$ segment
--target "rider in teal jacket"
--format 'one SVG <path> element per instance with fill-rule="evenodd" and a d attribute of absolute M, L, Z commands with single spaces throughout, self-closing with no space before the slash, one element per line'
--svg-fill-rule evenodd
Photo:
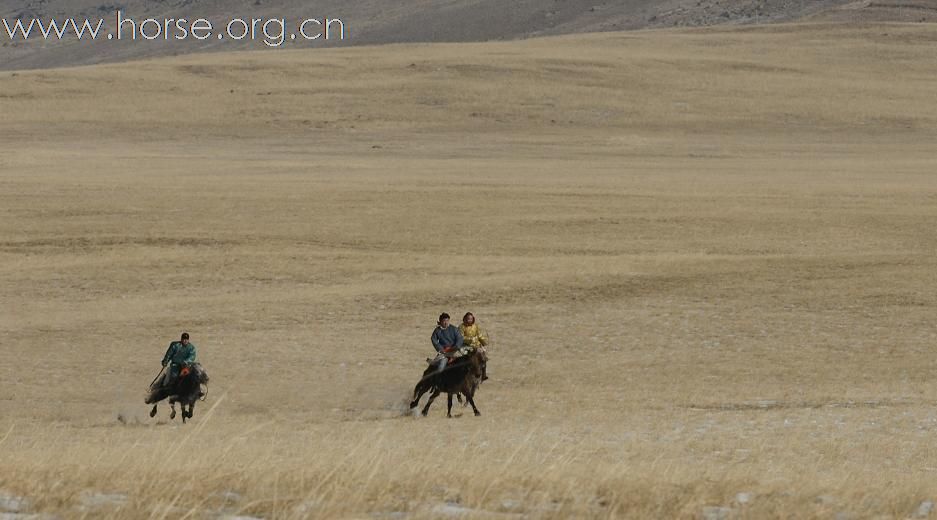
<path fill-rule="evenodd" d="M 189 333 L 183 333 L 179 342 L 172 342 L 166 352 L 162 361 L 162 366 L 169 366 L 169 382 L 175 381 L 178 377 L 183 367 L 191 365 L 197 361 L 197 350 L 195 345 L 189 342 Z"/>

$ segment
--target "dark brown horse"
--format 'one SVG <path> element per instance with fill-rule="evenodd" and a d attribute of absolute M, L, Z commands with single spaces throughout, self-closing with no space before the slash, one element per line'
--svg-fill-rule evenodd
<path fill-rule="evenodd" d="M 208 376 L 200 364 L 196 363 L 183 369 L 176 381 L 171 386 L 156 385 L 152 387 L 146 400 L 146 404 L 153 404 L 149 417 L 154 417 L 157 412 L 157 403 L 168 398 L 171 409 L 170 419 L 174 419 L 176 415 L 175 404 L 181 403 L 183 423 L 188 419 L 193 417 L 195 403 L 207 394 Z"/>
<path fill-rule="evenodd" d="M 410 407 L 411 411 L 416 408 L 422 396 L 432 389 L 432 393 L 421 413 L 426 416 L 433 401 L 442 392 L 447 393 L 448 400 L 447 417 L 451 417 L 453 395 L 463 394 L 473 409 L 475 415 L 479 417 L 480 413 L 474 402 L 474 395 L 481 381 L 483 357 L 478 351 L 473 351 L 469 354 L 457 359 L 449 365 L 440 373 L 435 373 L 436 365 L 430 365 L 424 372 L 423 377 L 416 385 Z"/>

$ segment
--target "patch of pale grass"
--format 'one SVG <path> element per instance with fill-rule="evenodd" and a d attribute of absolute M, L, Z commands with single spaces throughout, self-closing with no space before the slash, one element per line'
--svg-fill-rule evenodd
<path fill-rule="evenodd" d="M 935 497 L 933 349 L 937 300 L 934 167 L 933 36 L 929 26 L 803 26 L 596 35 L 520 42 L 265 53 L 263 74 L 249 72 L 257 54 L 197 56 L 85 69 L 1 74 L 0 204 L 0 496 L 25 500 L 29 512 L 95 517 L 198 518 L 224 514 L 266 517 L 698 517 L 705 513 L 755 517 L 907 516 Z M 493 338 L 491 375 L 476 399 L 483 415 L 444 419 L 444 397 L 424 420 L 406 416 L 406 400 L 430 350 L 428 337 L 438 313 L 472 310 Z M 212 378 L 212 390 L 189 426 L 147 417 L 142 395 L 169 340 L 188 329 Z"/>

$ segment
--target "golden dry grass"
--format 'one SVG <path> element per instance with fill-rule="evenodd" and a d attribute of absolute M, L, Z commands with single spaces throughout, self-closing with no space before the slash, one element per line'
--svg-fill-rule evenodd
<path fill-rule="evenodd" d="M 937 494 L 933 361 L 937 234 L 935 56 L 937 33 L 932 26 L 806 26 L 592 35 L 508 43 L 394 46 L 327 51 L 197 56 L 101 67 L 0 75 L 0 495 L 27 498 L 26 511 L 73 517 L 210 518 L 224 513 L 268 517 L 693 517 L 724 514 L 743 517 L 906 517 Z M 405 399 L 430 349 L 428 338 L 437 313 L 474 311 L 493 338 L 491 375 L 477 398 L 483 416 L 445 420 L 443 400 L 421 421 L 405 415 Z M 190 331 L 214 383 L 190 426 L 146 419 L 142 396 L 166 345 L 182 330 Z"/>

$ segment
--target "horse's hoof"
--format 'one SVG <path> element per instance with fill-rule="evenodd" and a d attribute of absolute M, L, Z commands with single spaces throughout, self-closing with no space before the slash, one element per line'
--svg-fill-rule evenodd
<path fill-rule="evenodd" d="M 421 412 L 421 415 L 424 417 L 428 416 L 428 412 Z"/>
<path fill-rule="evenodd" d="M 175 419 L 176 415 L 176 411 L 174 410 L 173 410 L 170 415 L 170 419 L 172 420 Z"/>
<path fill-rule="evenodd" d="M 475 412 L 474 413 L 475 416 L 480 416 L 481 414 L 481 413 L 477 411 Z"/>
<path fill-rule="evenodd" d="M 149 416 L 150 418 L 154 418 L 157 413 L 157 409 L 155 407 L 150 411 Z"/>

